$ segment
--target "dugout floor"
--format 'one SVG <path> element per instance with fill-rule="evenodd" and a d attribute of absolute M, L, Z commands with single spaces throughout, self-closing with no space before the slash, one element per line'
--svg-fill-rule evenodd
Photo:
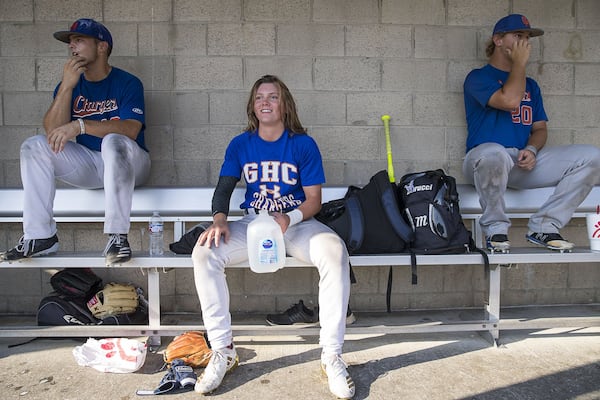
<path fill-rule="evenodd" d="M 505 331 L 501 333 L 500 347 L 495 348 L 483 337 L 475 333 L 406 334 L 377 336 L 353 335 L 347 337 L 344 356 L 357 387 L 356 399 L 519 399 L 600 399 L 600 327 L 586 328 L 565 328 Z M 82 399 L 113 399 L 118 400 L 143 399 L 135 394 L 136 389 L 154 389 L 165 372 L 155 372 L 162 363 L 161 348 L 158 354 L 148 354 L 145 365 L 140 371 L 130 374 L 103 373 L 77 365 L 72 355 L 72 349 L 81 343 L 72 339 L 56 340 L 40 339 L 12 348 L 6 346 L 25 340 L 0 338 L 0 386 L 2 399 Z M 320 352 L 316 337 L 260 337 L 236 337 L 240 366 L 226 377 L 222 385 L 211 397 L 215 399 L 333 399 L 328 390 L 326 380 L 320 373 L 318 360 Z M 197 399 L 202 397 L 194 392 L 166 395 L 171 399 Z M 163 338 L 163 343 L 168 343 L 171 338 Z"/>

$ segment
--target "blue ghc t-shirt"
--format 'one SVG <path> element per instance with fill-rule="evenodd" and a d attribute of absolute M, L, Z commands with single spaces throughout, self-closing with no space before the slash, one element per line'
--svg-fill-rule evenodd
<path fill-rule="evenodd" d="M 239 207 L 243 209 L 249 208 L 264 209 L 271 211 L 287 212 L 298 207 L 306 198 L 302 187 L 316 185 L 325 183 L 325 178 L 320 151 L 314 139 L 306 134 L 292 134 L 285 131 L 277 141 L 269 142 L 260 138 L 257 132 L 246 131 L 233 138 L 226 150 L 220 176 L 230 176 L 239 179 L 243 176 L 246 183 L 245 201 Z"/>
<path fill-rule="evenodd" d="M 464 83 L 464 98 L 468 133 L 466 147 L 467 152 L 478 145 L 487 142 L 494 142 L 502 145 L 507 148 L 512 147 L 523 149 L 527 144 L 532 128 L 532 124 L 538 121 L 548 121 L 544 108 L 540 89 L 536 81 L 526 77 L 526 88 L 523 98 L 519 107 L 511 112 L 492 108 L 487 104 L 491 96 L 504 85 L 510 73 L 500 70 L 488 64 L 482 68 L 471 71 L 467 76 Z"/>
<path fill-rule="evenodd" d="M 83 119 L 96 120 L 120 120 L 133 119 L 142 123 L 142 127 L 136 139 L 137 144 L 147 152 L 144 136 L 145 124 L 145 110 L 143 85 L 139 79 L 133 75 L 116 67 L 112 67 L 111 71 L 105 79 L 97 82 L 91 82 L 86 80 L 82 73 L 79 80 L 72 94 L 72 105 L 71 120 Z M 76 142 L 93 150 L 100 151 L 102 138 L 91 135 L 77 135 Z M 60 82 L 55 89 L 54 97 L 60 86 Z"/>

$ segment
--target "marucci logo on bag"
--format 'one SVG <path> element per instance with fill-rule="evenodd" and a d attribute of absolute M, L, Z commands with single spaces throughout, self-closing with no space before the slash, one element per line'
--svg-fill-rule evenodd
<path fill-rule="evenodd" d="M 431 191 L 433 188 L 433 184 L 427 184 L 416 186 L 414 186 L 414 181 L 410 181 L 410 183 L 409 184 L 404 186 L 404 187 L 406 191 L 406 195 L 409 195 L 416 192 L 427 191 Z"/>

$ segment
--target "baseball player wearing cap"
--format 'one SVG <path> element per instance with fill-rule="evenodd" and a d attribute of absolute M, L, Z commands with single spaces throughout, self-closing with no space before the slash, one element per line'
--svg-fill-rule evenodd
<path fill-rule="evenodd" d="M 134 187 L 146 181 L 150 168 L 150 158 L 144 142 L 145 107 L 141 80 L 129 73 L 108 64 L 108 59 L 113 47 L 112 36 L 106 27 L 95 20 L 83 18 L 74 22 L 69 30 L 54 33 L 54 38 L 69 44 L 70 56 L 63 68 L 62 80 L 54 90 L 54 99 L 42 120 L 46 135 L 36 135 L 25 140 L 21 147 L 20 159 L 24 198 L 23 223 L 24 235 L 16 246 L 0 255 L 0 260 L 14 260 L 53 253 L 58 250 L 57 228 L 53 216 L 53 201 L 55 193 L 55 179 L 82 188 L 105 188 L 105 217 L 104 232 L 110 236 L 105 251 L 107 265 L 122 263 L 131 259 L 131 250 L 127 239 L 130 223 L 131 204 Z"/>
<path fill-rule="evenodd" d="M 586 197 L 594 185 L 600 184 L 600 149 L 590 145 L 545 146 L 547 139 L 547 116 L 544 109 L 541 92 L 536 81 L 526 76 L 526 65 L 529 59 L 531 47 L 530 38 L 543 35 L 543 30 L 532 28 L 526 16 L 513 14 L 500 19 L 495 26 L 486 50 L 490 62 L 485 66 L 470 72 L 464 81 L 464 98 L 468 132 L 466 154 L 463 166 L 463 174 L 476 188 L 483 211 L 480 223 L 486 238 L 486 245 L 489 250 L 507 252 L 510 248 L 508 230 L 511 224 L 505 212 L 504 194 L 507 187 L 522 189 L 556 186 L 554 192 L 531 218 L 528 223 L 529 231 L 526 236 L 528 241 L 554 250 L 569 251 L 575 246 L 560 235 L 559 230 L 567 224 L 576 208 Z"/>

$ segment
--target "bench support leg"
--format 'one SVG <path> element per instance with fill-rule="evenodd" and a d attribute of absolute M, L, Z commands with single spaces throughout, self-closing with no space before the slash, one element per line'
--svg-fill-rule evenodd
<path fill-rule="evenodd" d="M 155 332 L 159 330 L 161 325 L 160 314 L 160 292 L 159 273 L 158 269 L 148 269 L 148 297 L 149 307 L 148 314 L 150 330 Z M 153 351 L 161 346 L 161 337 L 158 335 L 152 335 L 148 337 L 148 346 L 151 351 Z"/>
<path fill-rule="evenodd" d="M 489 284 L 488 303 L 486 307 L 486 320 L 489 321 L 489 333 L 491 334 L 494 345 L 498 345 L 499 334 L 498 323 L 500 319 L 500 297 L 501 275 L 501 265 L 490 265 L 489 276 Z"/>

